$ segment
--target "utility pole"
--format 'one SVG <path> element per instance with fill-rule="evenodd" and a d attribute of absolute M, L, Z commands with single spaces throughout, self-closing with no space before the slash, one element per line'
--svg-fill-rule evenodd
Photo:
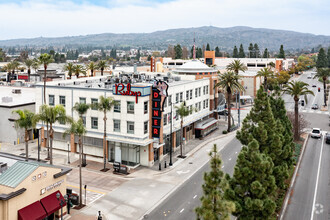
<path fill-rule="evenodd" d="M 171 114 L 170 118 L 171 117 L 170 132 L 170 159 L 169 166 L 170 166 L 174 165 L 172 163 L 172 149 L 173 145 L 172 130 L 173 117 L 172 104 L 172 100 L 169 100 L 171 105 Z"/>

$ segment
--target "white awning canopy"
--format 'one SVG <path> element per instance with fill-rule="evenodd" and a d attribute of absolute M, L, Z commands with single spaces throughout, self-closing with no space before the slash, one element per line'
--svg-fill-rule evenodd
<path fill-rule="evenodd" d="M 198 123 L 195 127 L 195 129 L 202 130 L 203 130 L 216 123 L 217 123 L 217 120 L 213 118 L 210 118 L 208 119 Z"/>
<path fill-rule="evenodd" d="M 242 96 L 240 96 L 240 100 L 247 100 L 248 99 L 252 100 L 254 99 L 250 96 L 246 95 Z"/>

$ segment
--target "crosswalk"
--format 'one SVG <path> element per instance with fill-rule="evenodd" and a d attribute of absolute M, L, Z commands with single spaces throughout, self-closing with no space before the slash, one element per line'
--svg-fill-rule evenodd
<path fill-rule="evenodd" d="M 329 111 L 314 110 L 312 109 L 301 109 L 300 108 L 299 113 L 311 113 L 320 114 L 324 114 L 329 115 Z"/>

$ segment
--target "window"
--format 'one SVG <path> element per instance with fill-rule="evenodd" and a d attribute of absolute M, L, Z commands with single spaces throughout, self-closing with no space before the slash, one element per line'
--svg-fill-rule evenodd
<path fill-rule="evenodd" d="M 147 134 L 148 132 L 148 121 L 145 121 L 144 124 L 144 134 Z"/>
<path fill-rule="evenodd" d="M 163 119 L 163 124 L 164 126 L 167 125 L 167 114 L 164 114 Z"/>
<path fill-rule="evenodd" d="M 198 111 L 198 103 L 195 103 L 195 110 Z"/>
<path fill-rule="evenodd" d="M 195 97 L 198 97 L 198 88 L 195 88 Z"/>
<path fill-rule="evenodd" d="M 203 95 L 207 94 L 206 93 L 206 86 L 203 86 Z"/>
<path fill-rule="evenodd" d="M 96 117 L 91 117 L 91 128 L 94 129 L 98 129 L 98 118 Z"/>
<path fill-rule="evenodd" d="M 186 100 L 189 100 L 189 90 L 187 90 L 186 93 Z"/>
<path fill-rule="evenodd" d="M 165 109 L 167 106 L 168 98 L 165 98 L 164 102 L 165 103 L 163 104 Z"/>
<path fill-rule="evenodd" d="M 176 121 L 179 120 L 179 115 L 177 110 L 175 116 Z"/>
<path fill-rule="evenodd" d="M 180 92 L 180 102 L 183 102 L 183 92 Z"/>
<path fill-rule="evenodd" d="M 172 118 L 172 113 L 168 113 L 168 122 L 170 125 Z"/>
<path fill-rule="evenodd" d="M 201 111 L 201 102 L 199 102 L 198 105 L 198 111 Z"/>
<path fill-rule="evenodd" d="M 60 104 L 64 106 L 65 108 L 65 96 L 59 96 Z"/>
<path fill-rule="evenodd" d="M 55 104 L 55 99 L 54 95 L 49 95 L 49 104 L 50 106 L 54 106 Z"/>
<path fill-rule="evenodd" d="M 95 104 L 98 103 L 98 99 L 92 98 L 91 99 L 91 104 Z M 97 110 L 97 108 L 96 107 L 92 105 L 91 109 L 93 110 Z"/>
<path fill-rule="evenodd" d="M 206 94 L 208 94 L 209 90 L 209 86 L 207 84 L 206 89 Z"/>
<path fill-rule="evenodd" d="M 132 102 L 128 101 L 127 104 L 127 113 L 130 114 L 134 114 L 134 102 Z"/>
<path fill-rule="evenodd" d="M 79 100 L 80 103 L 86 104 L 86 98 L 80 97 Z"/>
<path fill-rule="evenodd" d="M 176 103 L 180 102 L 179 101 L 179 93 L 176 93 Z"/>
<path fill-rule="evenodd" d="M 190 99 L 192 99 L 192 94 L 193 90 L 190 90 Z"/>
<path fill-rule="evenodd" d="M 115 120 L 113 120 L 114 126 L 114 132 L 120 132 L 120 120 L 113 119 Z"/>
<path fill-rule="evenodd" d="M 169 103 L 167 104 L 172 105 L 172 95 L 169 95 L 168 100 L 169 98 Z"/>
<path fill-rule="evenodd" d="M 199 87 L 198 90 L 198 96 L 201 96 L 201 87 Z"/>
<path fill-rule="evenodd" d="M 209 103 L 209 99 L 206 99 L 206 108 L 208 108 Z"/>
<path fill-rule="evenodd" d="M 115 101 L 114 108 L 114 112 L 120 113 L 121 111 L 121 101 L 119 100 L 120 101 Z"/>
<path fill-rule="evenodd" d="M 147 114 L 148 112 L 148 101 L 144 102 L 144 114 Z"/>
<path fill-rule="evenodd" d="M 207 108 L 206 107 L 206 100 L 203 100 L 203 109 Z"/>
<path fill-rule="evenodd" d="M 82 119 L 84 127 L 86 127 L 86 117 L 84 116 L 82 116 Z"/>
<path fill-rule="evenodd" d="M 130 134 L 134 134 L 134 122 L 132 122 L 128 121 L 127 124 L 127 133 Z"/>

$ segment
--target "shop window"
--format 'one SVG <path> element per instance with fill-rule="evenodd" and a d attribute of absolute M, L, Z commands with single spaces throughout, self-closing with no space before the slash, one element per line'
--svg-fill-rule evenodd
<path fill-rule="evenodd" d="M 148 121 L 145 121 L 144 124 L 144 134 L 147 134 L 148 132 Z"/>
<path fill-rule="evenodd" d="M 79 100 L 80 103 L 82 104 L 86 104 L 86 98 L 80 97 Z"/>
<path fill-rule="evenodd" d="M 55 96 L 53 95 L 49 95 L 49 106 L 54 106 L 55 104 Z"/>
<path fill-rule="evenodd" d="M 65 96 L 59 96 L 60 104 L 64 106 L 65 108 Z"/>
<path fill-rule="evenodd" d="M 144 114 L 147 114 L 148 112 L 148 101 L 144 102 Z"/>
<path fill-rule="evenodd" d="M 127 133 L 130 134 L 134 134 L 134 122 L 128 121 L 127 124 Z"/>
<path fill-rule="evenodd" d="M 163 124 L 164 126 L 167 125 L 167 114 L 164 114 L 163 119 Z"/>
<path fill-rule="evenodd" d="M 127 104 L 127 113 L 130 114 L 134 114 L 134 102 L 128 101 Z"/>
<path fill-rule="evenodd" d="M 96 117 L 91 117 L 91 128 L 94 129 L 98 129 L 98 118 Z"/>
<path fill-rule="evenodd" d="M 120 113 L 121 111 L 121 101 L 119 100 L 120 101 L 115 101 L 114 108 L 114 112 Z"/>
<path fill-rule="evenodd" d="M 120 128 L 121 128 L 120 124 L 120 120 L 113 119 L 115 120 L 113 120 L 114 128 L 114 132 L 120 132 Z"/>
<path fill-rule="evenodd" d="M 98 103 L 98 99 L 92 98 L 91 99 L 91 105 L 92 103 L 91 109 L 93 110 L 97 110 L 97 107 L 95 106 L 94 105 Z"/>

